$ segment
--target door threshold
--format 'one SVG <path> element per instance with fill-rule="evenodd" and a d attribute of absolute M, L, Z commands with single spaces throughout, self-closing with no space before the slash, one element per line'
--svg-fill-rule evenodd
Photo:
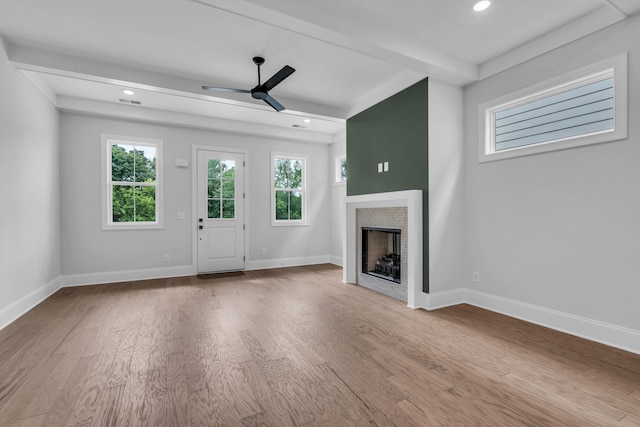
<path fill-rule="evenodd" d="M 242 270 L 232 270 L 228 271 L 216 272 L 198 273 L 196 276 L 197 278 L 202 279 L 211 279 L 218 278 L 237 277 L 242 276 L 246 273 Z"/>

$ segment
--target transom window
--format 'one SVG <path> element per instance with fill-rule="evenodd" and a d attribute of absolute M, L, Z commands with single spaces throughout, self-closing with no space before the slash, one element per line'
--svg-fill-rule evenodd
<path fill-rule="evenodd" d="M 208 219 L 235 219 L 235 171 L 236 166 L 234 160 L 230 160 L 208 159 Z"/>
<path fill-rule="evenodd" d="M 272 153 L 272 225 L 307 225 L 306 200 L 306 173 L 307 157 L 303 156 L 280 153 Z"/>
<path fill-rule="evenodd" d="M 484 127 L 481 137 L 479 158 L 480 162 L 499 159 L 622 139 L 626 137 L 627 132 L 626 117 L 626 55 L 621 55 L 615 58 L 576 71 L 517 93 L 480 105 L 480 122 Z"/>
<path fill-rule="evenodd" d="M 103 204 L 104 208 L 103 221 L 103 229 L 144 228 L 162 228 L 161 216 L 161 196 L 160 189 L 162 140 L 103 135 L 103 175 L 104 185 Z"/>

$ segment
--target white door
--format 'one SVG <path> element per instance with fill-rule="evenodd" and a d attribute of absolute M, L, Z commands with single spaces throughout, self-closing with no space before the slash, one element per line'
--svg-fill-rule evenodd
<path fill-rule="evenodd" d="M 244 270 L 245 265 L 244 234 L 244 155 L 240 153 L 233 153 L 203 150 L 198 150 L 198 164 L 197 168 L 198 180 L 197 192 L 198 196 L 197 236 L 198 242 L 198 273 Z"/>

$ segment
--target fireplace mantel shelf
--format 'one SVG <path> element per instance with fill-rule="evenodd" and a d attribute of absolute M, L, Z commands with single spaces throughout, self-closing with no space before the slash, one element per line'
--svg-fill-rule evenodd
<path fill-rule="evenodd" d="M 343 282 L 348 283 L 357 283 L 357 244 L 356 209 L 395 207 L 407 207 L 407 221 L 408 225 L 407 242 L 408 246 L 407 269 L 408 288 L 407 305 L 411 308 L 417 308 L 422 291 L 423 279 L 423 231 L 422 190 L 408 190 L 402 191 L 351 196 L 345 197 L 345 210 L 346 214 L 345 229 L 345 239 L 343 251 Z"/>

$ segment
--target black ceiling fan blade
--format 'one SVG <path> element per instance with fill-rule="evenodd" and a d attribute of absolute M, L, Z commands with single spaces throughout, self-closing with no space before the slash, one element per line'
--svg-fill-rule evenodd
<path fill-rule="evenodd" d="M 250 90 L 240 89 L 228 88 L 211 86 L 207 86 L 203 85 L 202 88 L 203 90 L 216 91 L 222 92 L 241 93 L 250 93 Z"/>
<path fill-rule="evenodd" d="M 271 96 L 267 94 L 263 99 L 264 101 L 277 111 L 280 112 L 282 111 L 286 108 Z"/>
<path fill-rule="evenodd" d="M 263 84 L 262 83 L 261 87 L 264 91 L 268 91 L 272 89 L 293 73 L 295 69 L 287 65 L 285 65 L 282 69 L 275 74 Z"/>

